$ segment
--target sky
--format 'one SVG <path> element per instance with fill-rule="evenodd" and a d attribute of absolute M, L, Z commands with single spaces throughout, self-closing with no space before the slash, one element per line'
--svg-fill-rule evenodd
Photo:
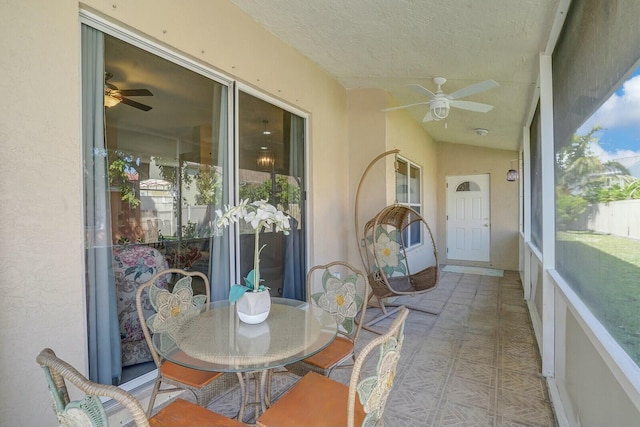
<path fill-rule="evenodd" d="M 638 68 L 622 85 L 576 132 L 584 136 L 595 125 L 601 126 L 603 130 L 595 134 L 601 143 L 592 145 L 592 151 L 604 161 L 629 157 L 640 156 L 640 68 Z"/>

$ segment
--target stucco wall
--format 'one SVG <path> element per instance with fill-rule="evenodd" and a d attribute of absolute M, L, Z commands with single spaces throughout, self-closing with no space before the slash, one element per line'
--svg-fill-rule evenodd
<path fill-rule="evenodd" d="M 429 224 L 436 241 L 438 241 L 438 234 L 436 229 L 437 215 L 437 157 L 436 142 L 410 116 L 406 111 L 387 112 L 387 149 L 397 148 L 401 150 L 399 155 L 422 167 L 422 181 L 421 186 L 423 206 L 422 215 Z M 395 179 L 392 175 L 390 181 L 391 185 L 395 186 Z M 393 187 L 393 195 L 395 198 L 395 187 Z"/>
<path fill-rule="evenodd" d="M 380 110 L 394 104 L 386 92 L 378 89 L 353 89 L 348 91 L 348 106 L 349 148 L 351 191 L 353 209 L 352 217 L 355 213 L 355 194 L 358 184 L 361 184 L 358 205 L 359 236 L 361 236 L 365 223 L 376 215 L 382 208 L 395 201 L 395 155 L 388 155 L 375 163 L 364 177 L 365 169 L 377 156 L 392 150 L 399 150 L 399 155 L 423 167 L 421 188 L 424 205 L 423 215 L 430 224 L 435 224 L 436 220 L 435 196 L 436 186 L 436 151 L 434 141 L 419 124 L 414 121 L 406 111 L 384 112 Z M 354 226 L 355 218 L 348 221 L 351 227 L 348 240 L 349 248 L 349 260 L 363 269 L 356 243 Z"/>
<path fill-rule="evenodd" d="M 470 265 L 489 266 L 501 269 L 518 270 L 519 206 L 519 182 L 509 182 L 505 180 L 506 173 L 511 167 L 511 161 L 518 158 L 517 152 L 513 151 L 490 149 L 467 145 L 448 143 L 437 143 L 437 216 L 438 250 L 440 262 L 446 264 L 448 261 L 446 255 L 446 177 L 456 175 L 490 174 L 491 221 L 490 246 L 490 263 L 477 263 L 468 262 L 464 263 Z M 456 264 L 463 263 L 456 260 Z"/>
<path fill-rule="evenodd" d="M 359 268 L 364 268 L 359 253 L 355 227 L 356 203 L 355 198 L 358 185 L 367 166 L 374 158 L 386 150 L 384 113 L 380 111 L 385 106 L 386 96 L 384 91 L 373 89 L 353 89 L 348 91 L 348 147 L 350 163 L 349 167 L 351 216 L 347 221 L 349 231 L 346 235 L 345 242 L 349 248 L 349 259 L 351 263 Z M 358 236 L 361 236 L 364 223 L 382 207 L 386 205 L 385 178 L 385 162 L 379 162 L 363 181 L 358 210 Z"/>
<path fill-rule="evenodd" d="M 2 110 L 0 121 L 0 146 L 3 166 L 0 170 L 0 233 L 0 293 L 4 307 L 0 312 L 0 365 L 3 387 L 0 402 L 0 425 L 23 426 L 56 426 L 43 374 L 34 359 L 41 348 L 48 346 L 86 373 L 86 348 L 83 261 L 83 222 L 80 123 L 80 48 L 79 3 L 72 0 L 10 0 L 1 4 L 0 23 Z M 311 62 L 262 28 L 227 1 L 194 0 L 180 3 L 170 0 L 140 0 L 133 2 L 89 0 L 84 3 L 95 12 L 155 41 L 251 85 L 310 114 L 309 169 L 312 263 L 317 259 L 346 258 L 347 250 L 343 240 L 345 218 L 352 218 L 352 207 L 349 200 L 349 165 L 347 145 L 347 91 Z"/>
<path fill-rule="evenodd" d="M 0 403 L 0 425 L 15 426 L 55 426 L 49 395 L 42 371 L 35 362 L 35 357 L 43 347 L 53 347 L 82 370 L 85 365 L 84 291 L 82 284 L 82 198 L 80 153 L 80 128 L 79 35 L 77 2 L 19 1 L 2 2 L 0 15 L 0 68 L 1 80 L 0 151 L 3 165 L 0 169 L 0 294 L 3 308 L 0 313 L 0 373 L 3 382 Z"/>

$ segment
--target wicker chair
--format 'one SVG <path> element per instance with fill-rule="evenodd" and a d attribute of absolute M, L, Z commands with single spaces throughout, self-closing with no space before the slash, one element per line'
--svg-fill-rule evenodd
<path fill-rule="evenodd" d="M 115 386 L 98 384 L 88 380 L 70 365 L 57 357 L 53 350 L 45 347 L 35 359 L 43 367 L 53 401 L 53 408 L 56 414 L 59 425 L 65 427 L 108 426 L 108 418 L 100 397 L 107 397 L 113 399 L 126 408 L 132 416 L 136 427 L 160 426 L 183 427 L 199 426 L 203 427 L 224 426 L 245 426 L 243 424 L 181 399 L 177 399 L 165 407 L 151 418 L 147 418 L 143 408 L 137 400 L 127 392 Z M 86 395 L 82 400 L 70 401 L 66 381 L 73 385 Z"/>
<path fill-rule="evenodd" d="M 429 225 L 419 212 L 407 206 L 396 203 L 385 207 L 374 217 L 367 221 L 364 228 L 360 229 L 359 201 L 364 192 L 363 182 L 376 163 L 388 156 L 393 155 L 397 157 L 399 150 L 395 149 L 380 154 L 369 163 L 361 178 L 356 191 L 355 204 L 355 223 L 356 237 L 361 259 L 366 270 L 371 291 L 370 299 L 375 297 L 376 301 L 370 301 L 370 306 L 377 306 L 376 310 L 372 310 L 369 314 L 374 313 L 373 317 L 365 321 L 363 328 L 376 333 L 383 333 L 372 326 L 397 312 L 401 306 L 428 314 L 439 315 L 418 305 L 410 306 L 403 301 L 399 304 L 386 302 L 387 298 L 409 295 L 413 296 L 434 290 L 438 284 L 439 267 L 435 240 Z M 395 162 L 396 177 L 398 173 L 398 163 L 397 158 Z"/>
<path fill-rule="evenodd" d="M 438 261 L 435 241 L 426 220 L 416 211 L 406 206 L 395 204 L 384 208 L 364 226 L 365 247 L 361 249 L 364 255 L 365 268 L 368 274 L 368 281 L 372 290 L 370 298 L 375 296 L 380 310 L 373 318 L 367 320 L 362 327 L 373 332 L 382 333 L 371 326 L 396 313 L 401 305 L 413 310 L 434 315 L 440 314 L 418 306 L 414 306 L 402 303 L 385 303 L 386 298 L 409 295 L 413 296 L 435 290 L 438 284 Z M 412 240 L 417 241 L 418 236 L 422 236 L 423 242 L 410 250 L 406 250 Z"/>
<path fill-rule="evenodd" d="M 222 373 L 196 370 L 162 359 L 155 349 L 152 340 L 152 333 L 167 327 L 177 328 L 192 315 L 199 313 L 199 309 L 210 301 L 209 281 L 203 273 L 194 271 L 188 271 L 177 269 L 167 269 L 156 274 L 147 282 L 138 288 L 136 296 L 136 304 L 142 329 L 154 361 L 158 369 L 158 373 L 150 399 L 147 416 L 151 414 L 158 394 L 176 391 L 181 389 L 191 391 L 194 395 L 199 406 L 206 407 L 217 394 L 231 387 L 232 383 L 231 377 Z M 179 295 L 190 295 L 192 305 L 191 310 L 185 311 L 178 300 L 173 308 L 170 303 L 165 305 L 164 310 L 183 309 L 178 316 L 164 316 L 162 312 L 157 312 L 159 304 L 155 301 L 159 298 L 165 299 L 179 297 Z M 167 274 L 176 274 L 184 277 L 175 282 L 172 295 L 166 290 L 155 287 L 155 282 Z M 193 295 L 193 289 L 191 283 L 192 277 L 199 277 L 204 283 L 205 295 Z M 145 319 L 145 313 L 143 309 L 143 292 L 148 298 L 157 313 Z M 172 386 L 171 388 L 161 389 L 162 382 Z M 171 323 L 165 321 L 170 319 Z"/>
<path fill-rule="evenodd" d="M 283 396 L 257 419 L 256 425 L 262 427 L 346 426 L 374 426 L 381 420 L 388 396 L 392 386 L 403 340 L 403 329 L 409 310 L 402 307 L 387 331 L 366 345 L 356 359 L 348 386 L 313 372 L 308 373 Z M 370 354 L 376 347 L 380 350 L 375 376 L 360 379 L 363 364 Z"/>
<path fill-rule="evenodd" d="M 316 354 L 304 360 L 288 366 L 288 370 L 301 376 L 310 371 L 329 376 L 334 368 L 344 365 L 348 360 L 355 361 L 354 350 L 362 325 L 360 321 L 365 312 L 368 295 L 368 285 L 365 273 L 344 262 L 337 261 L 329 264 L 313 266 L 308 272 L 306 280 L 306 292 L 309 303 L 319 306 L 332 315 L 338 323 L 338 336 L 328 347 Z"/>

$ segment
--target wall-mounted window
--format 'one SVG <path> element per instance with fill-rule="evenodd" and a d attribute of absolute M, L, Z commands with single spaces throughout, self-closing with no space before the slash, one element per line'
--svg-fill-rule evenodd
<path fill-rule="evenodd" d="M 396 198 L 398 203 L 411 208 L 422 216 L 421 179 L 421 167 L 418 165 L 406 159 L 401 158 L 397 158 L 396 173 Z M 420 223 L 418 222 L 409 227 L 408 235 L 404 237 L 404 241 L 408 242 L 407 249 L 416 246 L 422 243 L 422 239 Z"/>

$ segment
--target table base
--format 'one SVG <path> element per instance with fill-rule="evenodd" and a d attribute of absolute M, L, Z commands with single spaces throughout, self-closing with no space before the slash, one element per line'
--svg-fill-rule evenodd
<path fill-rule="evenodd" d="M 240 386 L 241 398 L 241 403 L 237 418 L 239 422 L 244 422 L 244 418 L 245 410 L 249 407 L 255 407 L 254 411 L 254 420 L 258 418 L 260 414 L 265 412 L 270 405 L 270 392 L 271 370 L 263 370 L 261 371 L 254 371 L 237 373 Z M 256 384 L 254 400 L 249 402 L 249 389 L 248 385 L 252 377 Z"/>

